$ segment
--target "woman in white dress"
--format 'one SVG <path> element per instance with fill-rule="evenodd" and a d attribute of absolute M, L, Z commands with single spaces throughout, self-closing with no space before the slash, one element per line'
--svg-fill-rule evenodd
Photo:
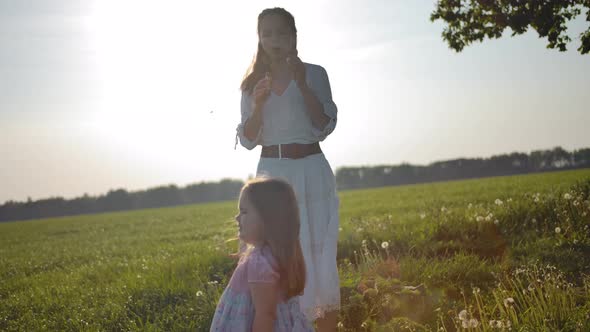
<path fill-rule="evenodd" d="M 301 222 L 300 239 L 307 270 L 305 291 L 300 300 L 302 310 L 311 321 L 316 321 L 318 331 L 335 331 L 340 303 L 339 280 L 337 268 L 336 255 L 339 223 L 338 212 L 339 201 L 336 192 L 334 175 L 319 145 L 336 127 L 337 109 L 332 99 L 330 85 L 326 71 L 320 66 L 302 62 L 297 55 L 297 33 L 293 16 L 281 7 L 263 10 L 258 17 L 258 34 L 259 40 L 257 53 L 241 85 L 241 121 L 237 129 L 237 136 L 244 148 L 251 149 L 258 145 L 262 146 L 261 156 L 258 165 L 257 174 L 284 178 L 293 186 L 298 200 Z"/>

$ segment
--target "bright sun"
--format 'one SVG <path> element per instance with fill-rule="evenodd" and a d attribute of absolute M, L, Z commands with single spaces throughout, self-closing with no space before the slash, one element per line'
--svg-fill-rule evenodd
<path fill-rule="evenodd" d="M 162 151 L 168 155 L 182 157 L 187 150 L 194 149 L 196 142 L 206 137 L 214 139 L 222 130 L 229 141 L 227 128 L 235 125 L 239 98 L 238 89 L 239 81 L 255 45 L 255 35 L 243 32 L 235 27 L 245 24 L 239 10 L 227 11 L 194 1 L 120 1 L 103 0 L 94 2 L 92 14 L 88 19 L 90 35 L 89 42 L 95 57 L 95 67 L 98 89 L 98 104 L 93 121 L 103 137 L 121 149 L 129 150 L 148 159 Z M 212 13 L 224 13 L 224 17 L 235 24 L 218 24 Z M 237 50 L 248 56 L 233 57 Z M 231 12 L 237 12 L 240 17 L 232 17 Z"/>

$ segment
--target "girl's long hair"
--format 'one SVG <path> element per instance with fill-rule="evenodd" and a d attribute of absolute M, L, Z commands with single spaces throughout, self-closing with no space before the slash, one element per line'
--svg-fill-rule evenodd
<path fill-rule="evenodd" d="M 302 294 L 305 286 L 306 269 L 299 238 L 300 228 L 299 210 L 295 194 L 290 184 L 283 180 L 269 177 L 260 177 L 248 181 L 242 189 L 241 195 L 247 194 L 248 199 L 257 211 L 262 220 L 264 241 L 270 248 L 272 254 L 279 264 L 280 286 L 285 292 L 288 298 Z"/>
<path fill-rule="evenodd" d="M 265 73 L 270 71 L 270 58 L 264 51 L 259 40 L 256 54 L 244 77 L 241 84 L 241 90 L 251 94 L 253 89 L 257 82 L 265 76 Z M 297 31 L 293 15 L 283 8 L 276 7 L 266 9 L 261 12 L 258 17 L 257 32 L 259 37 L 261 32 L 260 29 L 262 20 L 265 16 L 273 14 L 275 15 L 279 15 L 284 19 L 295 38 L 295 47 L 297 42 Z"/>

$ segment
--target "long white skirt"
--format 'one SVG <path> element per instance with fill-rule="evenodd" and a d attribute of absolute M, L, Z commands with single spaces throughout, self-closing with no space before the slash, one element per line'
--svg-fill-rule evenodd
<path fill-rule="evenodd" d="M 258 176 L 271 176 L 285 179 L 291 184 L 295 192 L 299 207 L 300 215 L 300 241 L 306 265 L 306 283 L 304 293 L 300 299 L 300 305 L 303 312 L 311 321 L 324 316 L 326 312 L 340 309 L 340 291 L 336 257 L 339 226 L 339 218 L 338 213 L 339 201 L 336 191 L 335 178 L 331 168 L 323 153 L 299 159 L 260 158 L 257 171 Z"/>

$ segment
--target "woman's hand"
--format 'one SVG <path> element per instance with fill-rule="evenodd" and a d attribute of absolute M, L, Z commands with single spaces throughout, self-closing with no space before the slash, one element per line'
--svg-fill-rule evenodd
<path fill-rule="evenodd" d="M 271 92 L 272 80 L 271 74 L 267 72 L 264 78 L 259 81 L 255 86 L 253 90 L 253 98 L 254 96 L 253 103 L 254 109 L 260 109 L 261 107 L 267 99 Z"/>
<path fill-rule="evenodd" d="M 304 88 L 307 86 L 306 79 L 306 69 L 304 64 L 301 59 L 297 55 L 297 50 L 295 50 L 293 54 L 287 57 L 287 63 L 293 72 L 295 80 L 299 88 Z"/>

